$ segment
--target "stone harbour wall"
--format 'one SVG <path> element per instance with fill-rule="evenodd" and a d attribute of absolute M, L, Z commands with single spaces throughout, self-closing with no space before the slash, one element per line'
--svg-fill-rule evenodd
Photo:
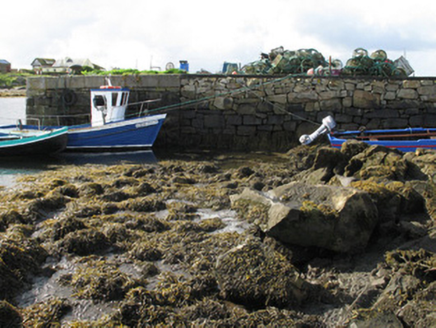
<path fill-rule="evenodd" d="M 156 147 L 170 147 L 241 150 L 285 150 L 297 144 L 300 134 L 314 131 L 325 116 L 332 115 L 338 124 L 339 129 L 377 128 L 436 127 L 436 80 L 431 78 L 387 79 L 375 78 L 305 77 L 197 75 L 149 75 L 112 77 L 112 84 L 128 87 L 132 90 L 130 102 L 156 98 L 162 99 L 150 109 L 169 113 L 156 143 Z M 60 120 L 62 124 L 78 124 L 89 111 L 89 90 L 105 84 L 104 77 L 92 77 L 74 77 L 29 78 L 27 90 L 27 117 L 63 115 Z M 72 120 L 68 115 L 75 115 Z"/>

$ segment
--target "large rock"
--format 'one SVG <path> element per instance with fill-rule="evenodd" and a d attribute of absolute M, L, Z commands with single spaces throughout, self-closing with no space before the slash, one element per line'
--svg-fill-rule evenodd
<path fill-rule="evenodd" d="M 252 308 L 272 306 L 282 308 L 291 305 L 297 305 L 304 301 L 307 295 L 309 284 L 302 279 L 294 266 L 289 262 L 287 258 L 269 246 L 255 239 L 248 239 L 246 243 L 233 248 L 218 258 L 215 269 L 215 273 L 220 289 L 220 293 L 223 298 L 230 301 L 248 306 Z"/>
<path fill-rule="evenodd" d="M 315 246 L 339 252 L 352 252 L 364 249 L 378 221 L 378 212 L 376 207 L 368 193 L 352 188 L 322 185 L 314 186 L 297 182 L 293 182 L 270 191 L 268 195 L 255 191 L 247 189 L 240 195 L 231 196 L 232 203 L 242 200 L 269 205 L 267 222 L 261 226 L 262 230 L 269 235 L 285 243 L 306 246 Z"/>

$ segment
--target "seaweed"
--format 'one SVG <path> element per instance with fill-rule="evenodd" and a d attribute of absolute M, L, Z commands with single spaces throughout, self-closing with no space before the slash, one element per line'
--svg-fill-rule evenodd
<path fill-rule="evenodd" d="M 93 254 L 98 254 L 105 250 L 111 245 L 107 237 L 101 232 L 91 228 L 87 228 L 89 229 L 85 229 L 74 231 L 66 235 L 63 239 L 59 241 L 59 250 L 63 252 L 75 254 L 82 256 Z"/>
<path fill-rule="evenodd" d="M 36 303 L 26 308 L 22 311 L 25 324 L 26 327 L 52 327 L 61 326 L 61 320 L 72 308 L 71 304 L 67 300 L 59 298 L 53 298 L 44 301 Z"/>
<path fill-rule="evenodd" d="M 18 327 L 22 327 L 22 323 L 23 319 L 20 313 L 16 308 L 6 301 L 2 300 L 0 300 L 0 327 L 8 327 L 13 328 Z"/>
<path fill-rule="evenodd" d="M 129 290 L 146 284 L 146 280 L 141 279 L 141 280 L 134 279 L 119 271 L 116 266 L 107 262 L 107 261 L 96 260 L 88 262 L 84 267 L 78 268 L 71 278 L 71 285 L 74 287 L 75 293 L 74 295 L 80 299 L 103 300 L 107 301 L 118 300 L 122 300 Z"/>

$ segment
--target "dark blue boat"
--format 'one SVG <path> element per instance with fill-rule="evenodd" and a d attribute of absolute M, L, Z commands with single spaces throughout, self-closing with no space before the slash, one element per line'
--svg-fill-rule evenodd
<path fill-rule="evenodd" d="M 166 117 L 166 114 L 159 114 L 142 116 L 143 112 L 142 105 L 153 101 L 138 102 L 136 105 L 141 104 L 141 109 L 138 114 L 138 117 L 126 119 L 125 114 L 128 105 L 129 93 L 129 89 L 111 85 L 109 80 L 109 85 L 91 90 L 91 120 L 90 124 L 69 127 L 68 136 L 67 150 L 80 151 L 115 151 L 134 150 L 151 148 L 154 143 Z"/>
<path fill-rule="evenodd" d="M 368 130 L 342 131 L 334 131 L 336 124 L 332 117 L 328 116 L 323 119 L 322 124 L 317 130 L 310 135 L 302 135 L 299 141 L 303 144 L 309 144 L 318 137 L 323 134 L 327 134 L 332 147 L 341 148 L 342 144 L 349 140 L 356 140 L 365 142 L 371 145 L 377 145 L 389 148 L 394 148 L 406 152 L 413 152 L 420 148 L 429 149 L 436 149 L 436 128 L 416 128 L 394 129 Z"/>
<path fill-rule="evenodd" d="M 371 130 L 357 131 L 343 131 L 345 132 L 334 131 L 327 134 L 328 137 L 332 146 L 339 149 L 345 141 L 352 139 L 363 141 L 371 145 L 378 145 L 390 148 L 395 148 L 404 152 L 413 152 L 420 148 L 432 149 L 436 148 L 436 128 L 407 128 L 405 129 Z"/>

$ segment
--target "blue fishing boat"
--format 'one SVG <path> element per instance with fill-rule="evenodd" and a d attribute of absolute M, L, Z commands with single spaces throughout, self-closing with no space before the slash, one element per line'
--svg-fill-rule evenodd
<path fill-rule="evenodd" d="M 323 119 L 321 127 L 310 135 L 304 135 L 300 137 L 300 142 L 303 144 L 309 144 L 318 137 L 326 133 L 332 147 L 341 148 L 342 144 L 347 141 L 352 139 L 365 142 L 371 145 L 377 145 L 389 148 L 394 148 L 406 152 L 413 152 L 420 148 L 429 149 L 436 149 L 436 128 L 415 128 L 393 129 L 365 130 L 365 129 L 350 131 L 334 131 L 336 124 L 331 116 L 329 116 Z"/>
<path fill-rule="evenodd" d="M 68 138 L 67 136 L 68 130 L 66 127 L 57 129 L 44 130 L 36 129 L 33 126 L 27 127 L 20 124 L 0 127 L 0 156 L 20 156 L 35 155 L 42 156 L 63 151 L 66 147 Z"/>
<path fill-rule="evenodd" d="M 69 127 L 68 136 L 67 150 L 78 151 L 118 151 L 133 150 L 151 148 L 154 143 L 166 117 L 166 114 L 142 115 L 146 114 L 142 105 L 153 101 L 146 101 L 135 104 L 141 105 L 141 109 L 136 117 L 126 118 L 126 107 L 127 109 L 130 89 L 112 85 L 108 79 L 108 85 L 90 91 L 91 95 L 91 122 L 88 124 Z"/>

